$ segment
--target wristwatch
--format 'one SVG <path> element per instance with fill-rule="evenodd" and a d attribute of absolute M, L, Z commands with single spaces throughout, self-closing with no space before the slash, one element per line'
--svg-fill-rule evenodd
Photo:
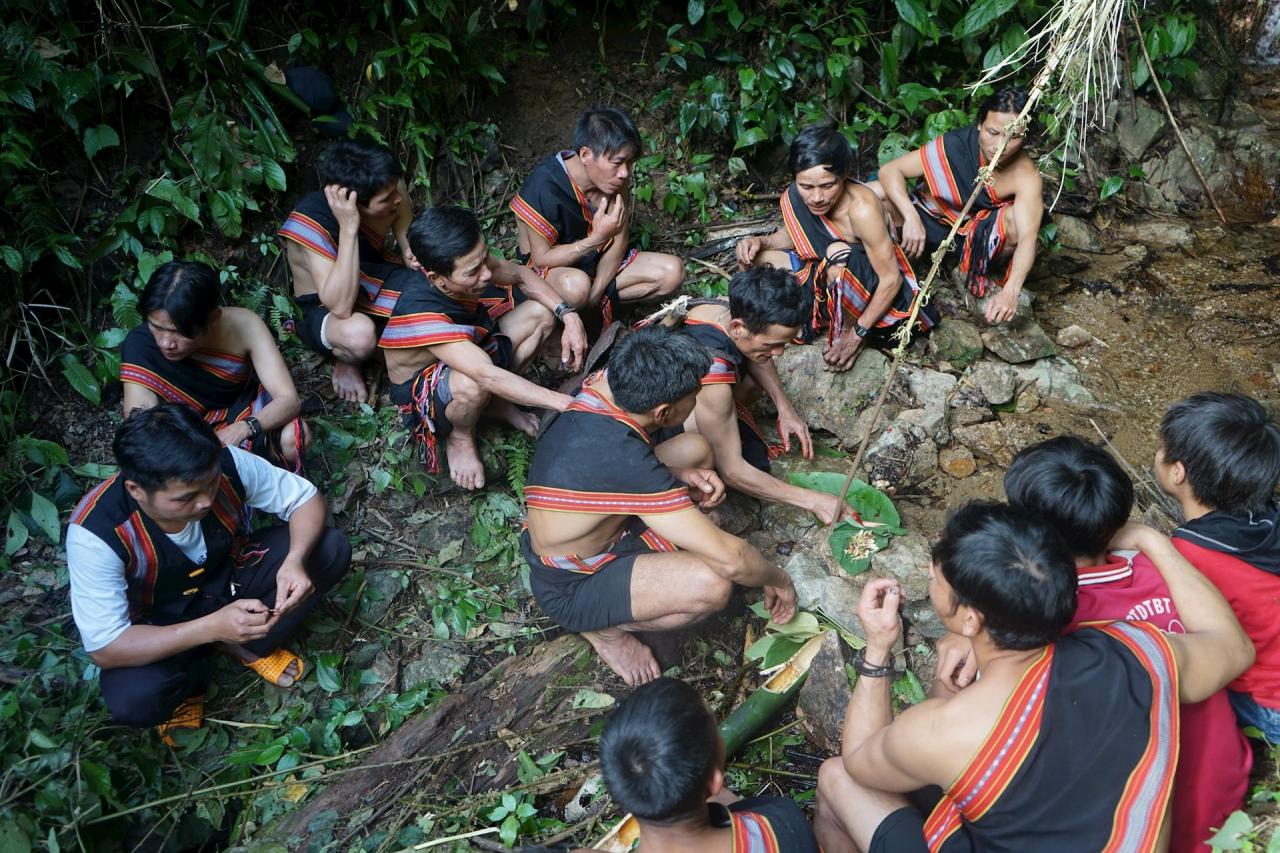
<path fill-rule="evenodd" d="M 259 420 L 253 416 L 249 416 L 243 421 L 249 430 L 251 438 L 255 438 L 261 434 L 263 430 L 262 426 Z"/>
<path fill-rule="evenodd" d="M 854 329 L 855 335 L 860 339 L 865 339 L 868 335 L 870 331 L 870 327 L 865 327 L 855 322 Z"/>
<path fill-rule="evenodd" d="M 571 304 L 566 301 L 563 301 L 554 308 L 555 317 L 559 320 L 563 321 L 564 317 L 571 313 L 575 313 L 577 309 Z"/>

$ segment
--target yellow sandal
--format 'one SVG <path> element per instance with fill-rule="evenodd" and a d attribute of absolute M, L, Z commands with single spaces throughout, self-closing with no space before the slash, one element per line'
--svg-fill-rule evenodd
<path fill-rule="evenodd" d="M 175 729 L 198 729 L 202 726 L 204 710 L 205 697 L 202 695 L 190 697 L 177 706 L 169 720 L 156 726 L 156 730 L 164 744 L 176 748 L 179 744 L 170 736 L 170 732 Z"/>
<path fill-rule="evenodd" d="M 244 666 L 254 671 L 267 682 L 279 687 L 286 688 L 291 687 L 300 682 L 306 670 L 305 662 L 299 657 L 286 649 L 277 649 L 269 655 L 261 657 L 252 662 L 242 662 Z M 280 679 L 290 664 L 296 662 L 296 673 L 291 684 L 286 685 L 280 683 Z"/>

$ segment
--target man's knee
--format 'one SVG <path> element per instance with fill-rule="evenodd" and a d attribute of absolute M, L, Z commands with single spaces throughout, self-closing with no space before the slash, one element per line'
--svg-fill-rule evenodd
<path fill-rule="evenodd" d="M 831 795 L 833 787 L 846 783 L 849 779 L 848 773 L 841 756 L 837 755 L 826 760 L 820 766 L 818 774 L 817 795 L 819 803 L 827 800 Z"/>
<path fill-rule="evenodd" d="M 691 592 L 691 600 L 699 613 L 710 614 L 716 613 L 724 609 L 728 606 L 733 590 L 734 584 L 714 572 L 710 568 L 706 568 L 700 575 Z"/>
<path fill-rule="evenodd" d="M 156 673 L 154 667 L 127 667 L 114 670 L 103 670 L 100 676 L 102 696 L 114 724 L 134 728 L 144 728 L 160 724 L 170 719 L 175 709 L 190 694 L 191 678 L 184 670 L 176 667 L 167 672 Z"/>
<path fill-rule="evenodd" d="M 555 270 L 548 280 L 562 299 L 577 308 L 585 307 L 589 301 L 592 280 L 584 271 L 571 267 L 564 267 Z"/>
<path fill-rule="evenodd" d="M 658 272 L 657 283 L 657 293 L 661 295 L 671 294 L 679 289 L 685 280 L 685 271 L 683 261 L 674 255 L 660 254 L 657 268 Z"/>
<path fill-rule="evenodd" d="M 378 338 L 377 330 L 372 320 L 366 314 L 354 313 L 347 318 L 340 320 L 330 315 L 325 327 L 325 337 L 338 357 L 354 362 L 362 362 L 372 357 L 377 348 Z"/>
<path fill-rule="evenodd" d="M 296 427 L 292 424 L 287 424 L 280 432 L 280 449 L 285 461 L 292 463 L 298 458 L 299 453 L 305 452 L 310 446 L 311 440 L 310 430 L 305 423 L 299 420 Z"/>
<path fill-rule="evenodd" d="M 708 469 L 715 469 L 715 456 L 713 448 L 704 436 L 699 433 L 685 432 L 689 463 L 689 467 Z"/>
<path fill-rule="evenodd" d="M 467 412 L 478 410 L 487 405 L 490 396 L 488 392 L 481 387 L 479 383 L 455 369 L 450 371 L 448 380 L 451 399 L 449 408 L 456 406 Z"/>

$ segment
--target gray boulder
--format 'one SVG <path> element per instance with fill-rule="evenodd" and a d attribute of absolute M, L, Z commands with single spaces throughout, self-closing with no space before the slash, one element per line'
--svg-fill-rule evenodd
<path fill-rule="evenodd" d="M 1139 99 L 1133 102 L 1137 111 L 1127 103 L 1121 103 L 1122 98 L 1116 100 L 1116 136 L 1122 151 L 1128 159 L 1135 162 L 1139 161 L 1153 143 L 1168 128 L 1168 122 L 1163 112 L 1156 109 Z"/>
<path fill-rule="evenodd" d="M 1091 253 L 1099 253 L 1103 251 L 1103 246 L 1092 226 L 1083 219 L 1063 214 L 1054 215 L 1054 222 L 1057 227 L 1057 240 L 1063 247 Z"/>
<path fill-rule="evenodd" d="M 948 362 L 961 370 L 982 356 L 983 346 L 978 327 L 972 323 L 959 318 L 947 318 L 930 334 L 929 351 L 937 360 Z"/>
<path fill-rule="evenodd" d="M 981 334 L 985 346 L 1001 359 L 1012 364 L 1018 364 L 1057 354 L 1057 347 L 1036 321 L 1021 312 L 1013 321 L 996 326 Z"/>
<path fill-rule="evenodd" d="M 924 536 L 916 533 L 909 533 L 902 536 L 894 537 L 886 548 L 874 554 L 871 559 L 871 568 L 878 576 L 895 578 L 899 580 L 903 594 L 903 600 L 912 601 L 927 599 L 929 595 L 930 544 Z"/>
<path fill-rule="evenodd" d="M 799 693 L 798 704 L 805 730 L 816 745 L 828 753 L 840 752 L 844 718 L 851 690 L 844 665 L 852 660 L 846 645 L 835 631 L 829 631 L 823 638 L 819 652 L 812 661 L 806 680 Z"/>
<path fill-rule="evenodd" d="M 973 365 L 965 379 L 979 390 L 989 405 L 1002 405 L 1012 400 L 1017 389 L 1017 375 L 1013 367 L 1006 363 L 984 360 Z"/>
<path fill-rule="evenodd" d="M 846 445 L 854 445 L 861 436 L 858 424 L 859 415 L 869 409 L 888 372 L 889 360 L 878 351 L 871 349 L 864 350 L 849 370 L 842 373 L 827 372 L 822 357 L 822 344 L 816 343 L 812 345 L 790 347 L 775 361 L 785 391 L 798 410 L 803 413 L 810 426 L 822 429 L 835 435 Z"/>
<path fill-rule="evenodd" d="M 868 448 L 864 462 L 871 484 L 884 481 L 894 486 L 921 482 L 933 476 L 938 462 L 937 446 L 925 428 L 899 416 L 879 433 Z"/>

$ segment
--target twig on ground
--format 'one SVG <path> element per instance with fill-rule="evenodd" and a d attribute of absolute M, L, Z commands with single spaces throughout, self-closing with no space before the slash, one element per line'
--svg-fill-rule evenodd
<path fill-rule="evenodd" d="M 410 853 L 414 851 L 426 849 L 459 840 L 472 839 L 482 836 L 499 832 L 499 827 L 490 827 L 482 829 L 435 839 L 400 849 L 394 853 Z M 505 850 L 507 848 L 499 847 L 499 849 Z"/>
<path fill-rule="evenodd" d="M 1182 520 L 1182 512 L 1176 501 L 1162 491 L 1145 472 L 1139 472 L 1118 450 L 1112 443 L 1097 423 L 1091 417 L 1089 421 L 1115 459 L 1122 465 L 1133 480 L 1144 488 L 1152 498 L 1152 504 L 1178 522 Z"/>
<path fill-rule="evenodd" d="M 759 765 L 736 762 L 729 762 L 727 766 L 731 768 L 763 773 L 781 777 L 816 782 L 817 776 L 813 774 L 801 773 L 776 769 L 766 765 Z"/>
<path fill-rule="evenodd" d="M 731 275 L 718 265 L 708 261 L 693 257 L 689 257 L 688 260 L 701 265 L 714 272 L 726 280 L 731 279 Z"/>

